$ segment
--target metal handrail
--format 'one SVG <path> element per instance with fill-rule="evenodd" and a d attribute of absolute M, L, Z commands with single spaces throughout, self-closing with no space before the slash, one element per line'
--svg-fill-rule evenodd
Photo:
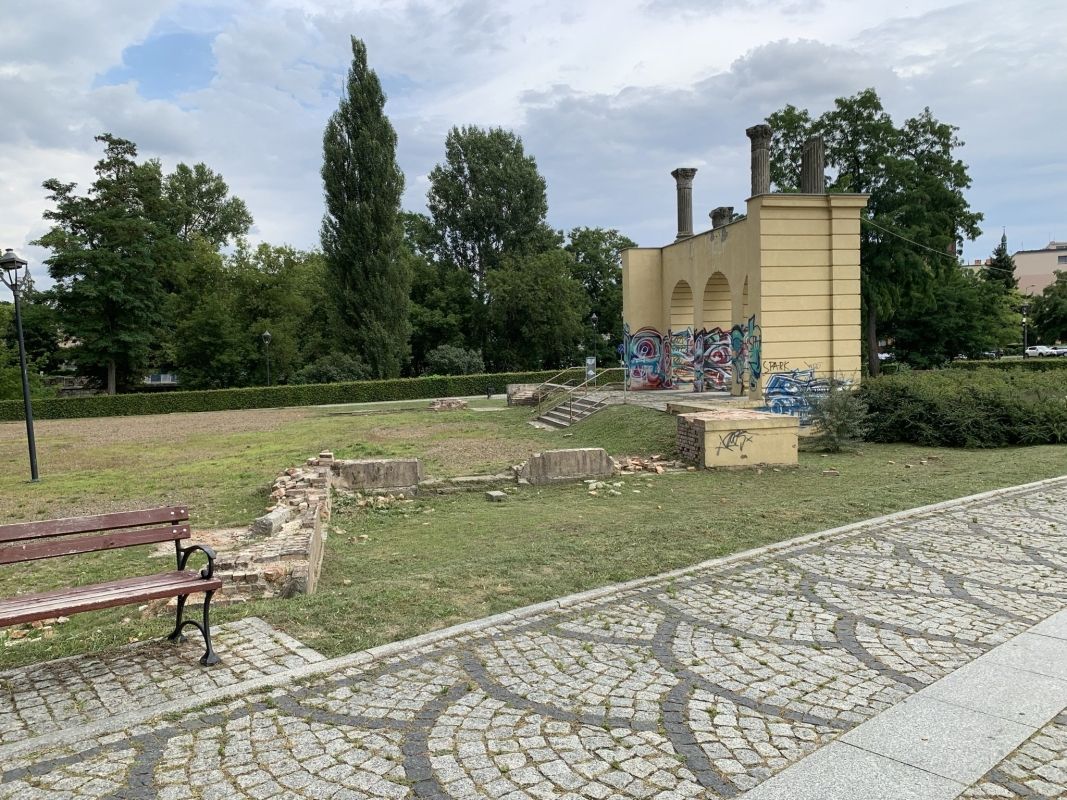
<path fill-rule="evenodd" d="M 537 410 L 534 416 L 537 417 L 561 405 L 580 392 L 588 389 L 590 383 L 597 389 L 601 389 L 612 384 L 606 384 L 602 387 L 598 384 L 598 380 L 613 370 L 613 368 L 606 368 L 598 373 L 579 384 L 571 387 L 559 384 L 553 386 L 563 389 L 562 393 L 546 396 L 558 401 L 545 408 L 546 403 L 542 400 L 538 402 Z M 571 414 L 571 421 L 573 421 L 573 414 Z"/>

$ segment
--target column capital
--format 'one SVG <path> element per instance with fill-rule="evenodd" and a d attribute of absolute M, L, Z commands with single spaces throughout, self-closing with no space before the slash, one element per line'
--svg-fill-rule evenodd
<path fill-rule="evenodd" d="M 680 167 L 675 169 L 670 173 L 676 180 L 677 188 L 692 188 L 694 177 L 697 171 L 697 168 Z"/>
<path fill-rule="evenodd" d="M 761 123 L 750 127 L 746 129 L 746 136 L 750 137 L 752 149 L 769 149 L 772 137 L 772 131 L 771 126 L 765 123 Z"/>

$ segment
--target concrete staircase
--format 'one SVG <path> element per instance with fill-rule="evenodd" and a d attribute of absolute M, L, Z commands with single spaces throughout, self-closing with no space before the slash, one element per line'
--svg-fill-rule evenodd
<path fill-rule="evenodd" d="M 588 417 L 609 404 L 602 398 L 587 396 L 575 396 L 536 417 L 536 421 L 554 428 L 565 428 Z"/>

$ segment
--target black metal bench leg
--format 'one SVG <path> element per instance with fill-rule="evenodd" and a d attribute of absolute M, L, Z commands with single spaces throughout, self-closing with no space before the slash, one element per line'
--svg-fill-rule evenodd
<path fill-rule="evenodd" d="M 167 638 L 171 641 L 181 643 L 186 642 L 186 637 L 182 634 L 183 622 L 183 614 L 184 608 L 188 595 L 178 595 L 177 602 L 176 625 L 174 630 Z"/>
<path fill-rule="evenodd" d="M 200 658 L 200 663 L 205 666 L 210 666 L 219 663 L 221 659 L 217 656 L 212 647 L 210 635 L 210 628 L 209 613 L 211 601 L 214 591 L 206 591 L 203 607 L 203 624 L 202 631 L 205 642 L 206 648 L 205 654 Z"/>

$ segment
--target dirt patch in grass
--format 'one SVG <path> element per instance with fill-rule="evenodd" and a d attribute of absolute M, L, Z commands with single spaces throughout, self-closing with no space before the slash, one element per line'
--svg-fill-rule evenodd
<path fill-rule="evenodd" d="M 53 444 L 72 446 L 77 444 L 90 446 L 175 441 L 198 435 L 226 435 L 244 432 L 266 432 L 307 417 L 312 412 L 305 408 L 286 408 L 139 416 L 35 421 L 35 432 L 45 448 Z M 24 441 L 26 433 L 23 422 L 0 423 L 0 443 L 13 440 Z"/>

